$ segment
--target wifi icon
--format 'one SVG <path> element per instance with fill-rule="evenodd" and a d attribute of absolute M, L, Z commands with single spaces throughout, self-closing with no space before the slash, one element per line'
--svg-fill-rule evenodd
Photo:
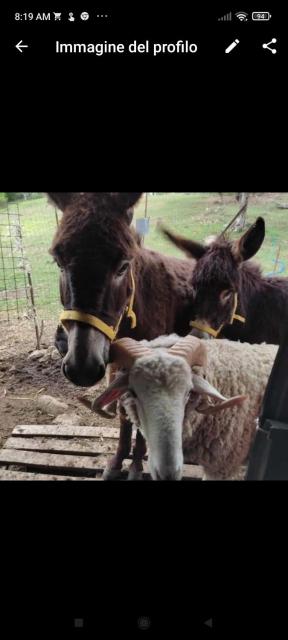
<path fill-rule="evenodd" d="M 241 21 L 247 21 L 248 15 L 248 13 L 244 12 L 238 12 L 234 15 Z"/>

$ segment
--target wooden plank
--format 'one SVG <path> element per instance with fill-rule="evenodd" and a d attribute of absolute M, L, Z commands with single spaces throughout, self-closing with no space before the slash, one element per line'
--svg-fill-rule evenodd
<path fill-rule="evenodd" d="M 119 439 L 120 429 L 108 427 L 87 427 L 47 425 L 17 425 L 12 432 L 12 436 L 16 435 L 35 436 L 42 436 L 67 437 L 92 437 L 115 438 Z"/>
<path fill-rule="evenodd" d="M 183 467 L 183 478 L 186 478 L 202 480 L 203 476 L 203 469 L 201 466 L 190 464 L 184 464 Z"/>
<path fill-rule="evenodd" d="M 25 451 L 21 451 L 9 449 L 2 449 L 0 452 L 0 463 L 9 464 L 21 464 L 28 466 L 53 469 L 54 468 L 68 470 L 78 469 L 83 472 L 101 472 L 106 465 L 108 457 L 104 455 L 92 457 L 90 456 L 63 455 L 59 454 L 54 454 Z"/>
<path fill-rule="evenodd" d="M 107 459 L 103 459 L 103 455 L 101 459 L 102 466 L 95 468 L 93 459 L 93 472 L 99 472 L 98 478 L 87 478 L 82 476 L 76 477 L 71 476 L 51 475 L 51 473 L 35 473 L 19 471 L 11 471 L 0 468 L 0 481 L 3 480 L 63 480 L 101 480 L 103 470 L 106 465 Z M 24 452 L 12 451 L 11 454 L 15 453 L 21 456 L 17 455 L 17 460 L 15 463 L 15 457 L 8 461 L 12 464 L 23 464 L 29 466 L 43 467 L 49 470 L 54 467 L 58 469 L 62 468 L 66 470 L 67 468 L 65 459 L 63 460 L 64 456 L 53 456 L 53 464 L 51 464 L 51 458 L 47 459 L 47 455 L 39 454 L 34 453 L 32 459 L 26 456 L 20 455 L 30 452 Z M 202 469 L 194 465 L 184 465 L 183 480 L 202 480 Z M 123 464 L 123 478 L 127 477 L 127 473 L 131 464 L 131 460 L 126 459 Z M 148 464 L 144 462 L 143 466 L 144 470 L 144 478 L 151 479 L 149 472 Z M 57 458 L 62 458 L 62 463 L 58 462 Z M 85 470 L 91 472 L 91 467 Z M 69 458 L 75 458 L 75 456 L 69 456 Z M 87 459 L 82 457 L 81 461 Z M 41 456 L 40 461 L 38 456 Z M 61 465 L 65 462 L 64 466 Z M 74 464 L 74 468 L 77 468 Z"/>
<path fill-rule="evenodd" d="M 93 478 L 85 477 L 81 476 L 77 477 L 46 474 L 34 473 L 29 473 L 18 471 L 13 471 L 2 469 L 0 467 L 0 480 L 17 481 L 43 481 L 41 480 L 50 481 L 101 481 L 101 476 Z"/>
<path fill-rule="evenodd" d="M 20 464 L 42 468 L 69 469 L 75 468 L 82 472 L 91 471 L 102 473 L 110 457 L 114 454 L 116 447 L 116 441 L 102 442 L 98 439 L 103 437 L 103 432 L 110 435 L 112 431 L 118 433 L 118 429 L 90 427 L 59 427 L 51 425 L 19 425 L 5 444 L 3 449 L 0 453 L 0 464 Z M 185 464 L 183 470 L 183 479 L 201 480 L 203 475 L 203 469 L 197 465 Z M 125 471 L 131 464 L 131 459 L 127 459 L 122 467 Z M 144 474 L 149 476 L 149 466 L 144 461 Z M 43 429 L 47 429 L 50 437 L 43 437 Z M 20 430 L 22 437 L 16 437 L 16 430 Z M 32 437 L 35 429 L 39 436 Z M 71 439 L 71 433 L 78 436 Z M 55 453 L 61 451 L 63 455 Z M 62 438 L 58 437 L 61 431 Z M 1 468 L 2 474 L 5 469 Z"/>
<path fill-rule="evenodd" d="M 203 470 L 200 466 L 196 465 L 189 464 L 183 464 L 183 479 L 198 480 L 202 480 L 203 474 Z M 147 462 L 144 462 L 143 465 L 144 475 L 150 475 L 149 466 Z M 131 460 L 127 459 L 124 462 L 123 467 L 124 471 L 128 470 L 131 464 Z"/>
<path fill-rule="evenodd" d="M 111 440 L 105 439 L 103 443 L 99 439 L 85 438 L 69 438 L 71 439 L 48 437 L 15 437 L 17 436 L 8 438 L 4 446 L 5 449 L 31 450 L 53 452 L 57 452 L 78 453 L 79 455 L 92 454 L 102 454 L 104 453 L 113 455 L 116 451 L 117 447 L 117 441 L 112 439 Z"/>

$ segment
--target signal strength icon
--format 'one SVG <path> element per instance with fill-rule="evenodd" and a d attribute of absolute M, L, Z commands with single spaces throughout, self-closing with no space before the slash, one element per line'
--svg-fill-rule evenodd
<path fill-rule="evenodd" d="M 231 21 L 232 19 L 232 12 L 230 12 L 219 18 L 218 17 L 218 21 Z"/>
<path fill-rule="evenodd" d="M 247 21 L 248 14 L 245 12 L 238 12 L 234 15 L 241 21 Z"/>

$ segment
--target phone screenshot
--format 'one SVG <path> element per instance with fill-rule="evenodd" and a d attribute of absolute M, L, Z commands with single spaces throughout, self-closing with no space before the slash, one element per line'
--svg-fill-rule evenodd
<path fill-rule="evenodd" d="M 7 588 L 2 626 L 6 634 L 74 638 L 113 636 L 228 638 L 268 632 L 280 637 L 286 625 L 280 594 L 271 603 L 276 577 L 268 582 L 269 606 L 253 605 L 256 595 L 261 595 L 270 558 L 264 552 L 258 565 L 260 540 L 268 547 L 266 524 L 257 535 L 255 526 L 278 498 L 283 508 L 288 477 L 288 218 L 286 79 L 287 75 L 287 9 L 268 2 L 242 6 L 183 2 L 173 3 L 34 4 L 20 2 L 1 9 L 2 49 L 2 140 L 1 187 L 35 189 L 31 192 L 0 192 L 0 492 L 20 522 L 16 564 L 25 563 L 23 598 L 17 601 L 18 615 Z M 33 528 L 31 556 L 22 539 L 29 516 L 20 519 L 14 496 L 28 509 L 32 501 L 34 517 L 43 506 L 55 531 L 37 553 L 38 527 Z M 58 525 L 61 517 L 71 524 L 65 537 Z M 88 573 L 76 579 L 78 565 Z M 272 568 L 286 565 L 272 557 Z M 83 523 L 92 514 L 96 526 Z M 60 500 L 59 520 L 53 507 Z M 50 567 L 42 567 L 52 552 Z"/>

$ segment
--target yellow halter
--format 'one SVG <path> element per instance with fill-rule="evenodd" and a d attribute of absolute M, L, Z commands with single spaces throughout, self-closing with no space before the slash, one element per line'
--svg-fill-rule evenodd
<path fill-rule="evenodd" d="M 85 323 L 97 329 L 105 335 L 112 341 L 114 341 L 118 333 L 121 322 L 125 314 L 131 321 L 131 328 L 134 329 L 137 324 L 137 318 L 135 313 L 133 310 L 136 289 L 134 276 L 131 268 L 130 273 L 131 277 L 132 291 L 129 303 L 128 304 L 121 315 L 115 328 L 106 324 L 106 323 L 96 316 L 79 311 L 71 310 L 63 311 L 60 316 L 60 320 L 65 328 L 65 322 L 70 320 Z"/>
<path fill-rule="evenodd" d="M 217 329 L 219 330 L 215 330 L 207 325 L 202 325 L 196 321 L 190 321 L 190 326 L 199 330 L 207 333 L 211 335 L 215 338 L 217 338 L 225 324 L 223 324 Z M 233 324 L 234 320 L 237 320 L 245 324 L 246 320 L 243 316 L 242 316 L 235 313 L 238 305 L 238 296 L 236 292 L 234 294 L 234 303 L 230 321 L 229 324 Z"/>

